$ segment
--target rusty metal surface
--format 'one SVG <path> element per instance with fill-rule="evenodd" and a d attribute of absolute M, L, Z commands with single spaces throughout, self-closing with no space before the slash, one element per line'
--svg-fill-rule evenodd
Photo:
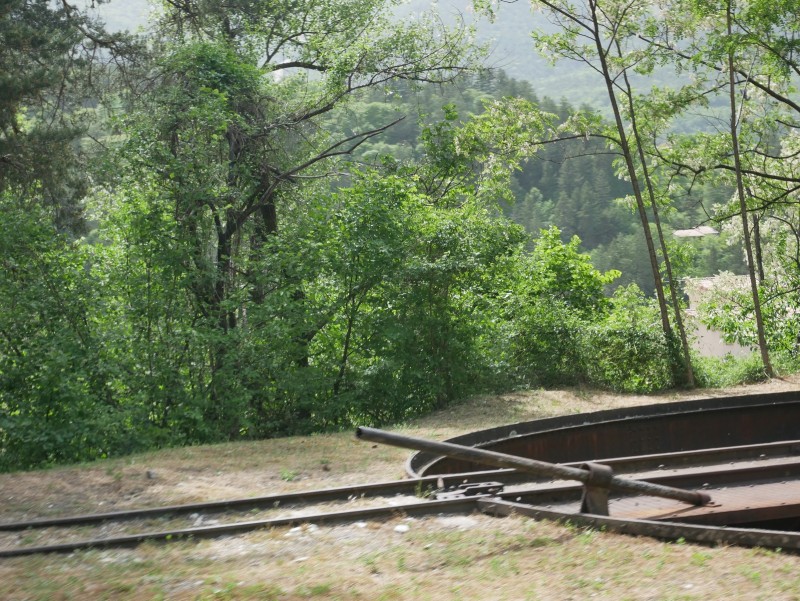
<path fill-rule="evenodd" d="M 582 492 L 580 511 L 583 513 L 590 513 L 600 515 L 609 515 L 609 501 L 610 485 L 613 480 L 613 470 L 609 466 L 590 462 L 581 466 L 588 471 L 589 475 Z"/>
<path fill-rule="evenodd" d="M 800 516 L 800 481 L 765 481 L 748 483 L 737 486 L 709 487 L 705 489 L 714 500 L 705 506 L 692 506 L 657 497 L 645 496 L 616 496 L 609 499 L 608 514 L 616 518 L 632 520 L 663 520 L 720 526 L 729 526 L 788 519 Z M 500 495 L 504 499 L 572 514 L 579 513 L 582 508 L 581 487 L 563 484 L 540 488 L 536 490 L 510 490 Z"/>
<path fill-rule="evenodd" d="M 612 466 L 616 473 L 629 478 L 681 488 L 702 490 L 710 494 L 713 502 L 703 506 L 692 506 L 662 498 L 615 493 L 607 502 L 611 518 L 634 523 L 643 521 L 691 524 L 698 528 L 768 524 L 784 529 L 800 529 L 800 391 L 774 394 L 727 397 L 613 410 L 515 424 L 472 433 L 449 441 L 513 455 L 572 465 L 594 462 Z M 553 482 L 539 477 L 526 486 L 508 489 L 502 494 L 503 500 L 535 506 L 540 510 L 580 515 L 582 487 L 566 482 Z M 460 458 L 437 457 L 435 453 L 417 453 L 407 463 L 408 472 L 429 475 L 476 469 L 477 464 Z"/>
<path fill-rule="evenodd" d="M 556 463 L 577 463 L 607 458 L 699 450 L 710 448 L 763 444 L 800 439 L 800 392 L 784 392 L 772 394 L 717 398 L 637 407 L 558 417 L 515 424 L 475 432 L 448 440 L 453 443 L 490 449 L 499 452 Z M 468 472 L 480 469 L 476 464 L 458 459 L 442 459 L 434 453 L 417 453 L 408 461 L 407 470 L 414 475 L 424 475 Z"/>
<path fill-rule="evenodd" d="M 744 524 L 800 517 L 800 457 L 776 457 L 718 465 L 689 467 L 628 474 L 628 476 L 654 483 L 690 488 L 698 488 L 708 493 L 714 502 L 701 507 L 691 507 L 668 500 L 645 496 L 630 497 L 617 495 L 609 500 L 609 515 L 627 519 L 664 519 L 716 525 Z M 502 494 L 503 498 L 566 512 L 577 512 L 581 510 L 581 487 L 565 482 L 552 482 L 512 487 Z"/>
<path fill-rule="evenodd" d="M 708 544 L 722 544 L 755 547 L 769 547 L 790 550 L 800 550 L 800 533 L 775 530 L 748 528 L 730 528 L 665 521 L 623 519 L 611 516 L 600 516 L 589 514 L 577 514 L 498 499 L 479 499 L 478 504 L 479 509 L 487 514 L 499 516 L 519 515 L 591 527 L 617 533 L 658 538 L 668 540 L 682 539 L 687 541 Z"/>
<path fill-rule="evenodd" d="M 579 481 L 596 487 L 601 479 L 608 489 L 636 494 L 646 494 L 665 497 L 696 505 L 703 505 L 710 501 L 708 494 L 700 491 L 692 491 L 670 486 L 619 477 L 609 470 L 603 475 L 598 474 L 594 481 L 589 470 L 571 466 L 551 463 L 525 457 L 520 457 L 489 450 L 407 436 L 368 427 L 359 427 L 356 431 L 356 437 L 362 440 L 381 443 L 404 448 L 425 450 L 465 460 L 471 463 L 516 469 L 537 475 Z"/>
<path fill-rule="evenodd" d="M 611 510 L 616 517 L 631 519 L 669 520 L 690 523 L 726 526 L 789 518 L 800 516 L 800 481 L 796 480 L 782 481 L 751 481 L 737 486 L 711 487 L 707 489 L 714 498 L 714 502 L 701 508 L 672 503 L 665 503 L 660 499 L 651 497 L 643 498 L 621 498 L 611 502 Z"/>

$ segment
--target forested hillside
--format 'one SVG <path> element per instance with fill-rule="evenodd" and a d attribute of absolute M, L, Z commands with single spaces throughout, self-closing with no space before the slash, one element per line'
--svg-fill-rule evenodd
<path fill-rule="evenodd" d="M 503 213 L 535 237 L 539 230 L 557 226 L 566 242 L 574 235 L 580 238 L 583 249 L 590 252 L 594 264 L 604 270 L 619 269 L 621 274 L 612 287 L 633 283 L 652 295 L 653 279 L 646 255 L 639 251 L 645 246 L 641 230 L 633 217 L 633 208 L 622 200 L 629 191 L 629 184 L 618 174 L 614 164 L 617 154 L 609 151 L 601 140 L 580 138 L 542 145 L 513 172 L 509 183 L 512 197 L 500 203 Z M 374 161 L 384 155 L 405 161 L 416 157 L 421 125 L 441 115 L 441 107 L 450 104 L 463 119 L 483 112 L 485 101 L 501 98 L 524 98 L 555 118 L 560 125 L 579 111 L 592 112 L 588 106 L 574 107 L 564 100 L 557 102 L 548 97 L 539 98 L 529 83 L 508 77 L 502 70 L 494 70 L 475 76 L 462 76 L 452 86 L 424 89 L 394 88 L 388 96 L 383 90 L 373 91 L 350 104 L 347 111 L 338 116 L 340 127 L 350 121 L 376 126 L 402 117 L 404 121 L 378 137 L 368 141 L 354 153 L 359 160 Z M 708 276 L 724 271 L 741 274 L 745 268 L 741 249 L 723 235 L 674 241 L 689 255 L 682 268 L 681 277 Z M 665 223 L 670 232 L 712 223 L 706 209 L 730 196 L 732 190 L 700 187 L 690 195 L 677 197 Z"/>
<path fill-rule="evenodd" d="M 554 99 L 496 69 L 467 28 L 447 26 L 436 14 L 397 19 L 398 6 L 383 0 L 326 0 L 220 3 L 191 0 L 167 3 L 139 33 L 121 32 L 69 2 L 8 0 L 0 24 L 0 153 L 0 270 L 0 470 L 120 454 L 150 447 L 271 436 L 404 420 L 480 391 L 584 383 L 623 391 L 648 391 L 716 382 L 719 366 L 692 354 L 680 283 L 686 276 L 745 269 L 751 288 L 723 290 L 707 298 L 700 316 L 735 340 L 760 349 L 744 366 L 745 377 L 763 377 L 795 365 L 799 284 L 795 90 L 795 6 L 755 1 L 722 7 L 675 0 L 656 16 L 649 2 L 534 3 L 551 25 L 531 32 L 541 54 L 581 65 L 605 93 L 605 110 Z M 672 230 L 713 224 L 720 236 L 683 240 Z M 675 124 L 699 118 L 711 126 L 688 132 Z M 681 75 L 670 89 L 654 86 L 670 70 Z"/>
<path fill-rule="evenodd" d="M 551 97 L 559 101 L 563 98 L 574 104 L 586 104 L 602 110 L 605 106 L 604 89 L 592 76 L 591 71 L 565 61 L 553 65 L 545 58 L 535 53 L 530 33 L 533 28 L 552 28 L 540 13 L 533 11 L 528 3 L 522 1 L 503 4 L 492 19 L 474 9 L 470 0 L 445 0 L 434 2 L 430 0 L 411 0 L 392 7 L 392 14 L 399 19 L 413 18 L 428 11 L 434 11 L 449 27 L 475 27 L 475 43 L 487 45 L 490 51 L 484 62 L 489 66 L 506 72 L 510 77 L 528 82 L 538 95 Z M 117 0 L 98 6 L 98 13 L 108 24 L 110 29 L 115 30 L 144 28 L 153 11 L 151 2 L 147 0 L 130 0 L 123 2 Z"/>
<path fill-rule="evenodd" d="M 462 115 L 481 113 L 483 99 L 522 96 L 563 120 L 578 110 L 596 110 L 609 117 L 604 87 L 590 68 L 561 58 L 553 63 L 535 51 L 531 30 L 557 31 L 542 12 L 523 2 L 505 3 L 491 17 L 476 12 L 469 1 L 430 2 L 426 0 L 413 0 L 392 9 L 397 18 L 412 18 L 432 9 L 451 27 L 475 27 L 475 43 L 487 45 L 489 54 L 483 61 L 492 71 L 477 77 L 465 78 L 448 87 L 398 91 L 388 98 L 383 91 L 373 91 L 355 103 L 353 117 L 378 127 L 381 118 L 405 117 L 407 121 L 366 144 L 359 156 L 376 157 L 383 153 L 407 159 L 419 136 L 418 115 L 435 116 L 444 104 L 453 103 Z M 533 234 L 552 225 L 559 227 L 565 240 L 577 234 L 599 268 L 621 270 L 622 274 L 615 285 L 633 283 L 652 294 L 653 280 L 647 257 L 637 250 L 645 244 L 640 230 L 630 218 L 632 209 L 617 201 L 628 193 L 628 186 L 612 168 L 613 157 L 599 140 L 588 142 L 575 141 L 544 148 L 522 165 L 522 171 L 514 174 L 512 186 L 514 201 L 503 205 L 505 214 Z M 684 242 L 693 256 L 682 276 L 708 276 L 723 271 L 744 273 L 744 259 L 740 249 L 723 236 Z M 691 197 L 677 199 L 667 224 L 670 229 L 685 229 L 709 223 L 708 207 L 730 196 L 732 190 L 700 189 Z M 123 3 L 113 2 L 99 6 L 99 12 L 114 30 L 144 28 L 154 9 L 144 0 Z M 683 115 L 680 127 L 707 127 L 707 123 L 694 115 Z M 669 77 L 661 73 L 648 85 L 663 83 Z"/>

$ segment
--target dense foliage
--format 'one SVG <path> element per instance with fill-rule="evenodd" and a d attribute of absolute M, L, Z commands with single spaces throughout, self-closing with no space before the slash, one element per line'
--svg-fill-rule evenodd
<path fill-rule="evenodd" d="M 753 1 L 724 14 L 702 2 L 670 3 L 685 43 L 675 45 L 643 4 L 629 12 L 613 0 L 565 7 L 582 12 L 536 40 L 569 57 L 577 52 L 570 26 L 608 25 L 614 42 L 579 55 L 617 81 L 615 125 L 589 111 L 536 96 L 528 85 L 479 68 L 481 53 L 464 29 L 447 29 L 434 17 L 392 20 L 393 3 L 382 0 L 166 2 L 144 42 L 109 33 L 68 2 L 0 1 L 0 99 L 0 344 L 0 469 L 5 470 L 126 453 L 145 448 L 287 434 L 401 421 L 480 391 L 585 383 L 623 391 L 654 391 L 685 382 L 686 344 L 672 329 L 682 313 L 677 279 L 699 273 L 741 269 L 740 237 L 753 223 L 766 334 L 772 351 L 796 350 L 798 276 L 793 74 L 792 24 Z M 756 87 L 763 101 L 740 99 L 747 121 L 731 132 L 677 133 L 681 111 L 701 107 L 723 58 L 741 77 L 728 87 Z M 700 307 L 708 322 L 744 344 L 761 344 L 750 315 L 754 296 L 731 285 Z M 689 89 L 638 93 L 626 76 L 632 68 L 646 74 L 657 62 L 694 70 Z M 711 217 L 727 237 L 683 244 L 667 239 L 662 227 L 691 227 Z M 742 163 L 731 164 L 731 143 L 744 146 Z M 652 39 L 628 45 L 635 31 Z M 700 383 L 714 381 L 703 363 Z"/>

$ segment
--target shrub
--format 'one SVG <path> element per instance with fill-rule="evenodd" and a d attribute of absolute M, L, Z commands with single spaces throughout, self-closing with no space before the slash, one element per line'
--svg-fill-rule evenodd
<path fill-rule="evenodd" d="M 693 357 L 693 363 L 697 385 L 703 387 L 724 387 L 747 383 L 753 383 L 767 380 L 762 361 L 759 353 L 755 352 L 743 357 L 736 357 L 730 354 L 723 357 Z"/>
<path fill-rule="evenodd" d="M 583 337 L 582 344 L 585 364 L 587 368 L 587 379 L 593 384 L 621 392 L 650 393 L 668 388 L 673 385 L 671 374 L 669 348 L 660 329 L 644 326 L 629 325 L 625 326 L 607 322 L 587 328 Z"/>

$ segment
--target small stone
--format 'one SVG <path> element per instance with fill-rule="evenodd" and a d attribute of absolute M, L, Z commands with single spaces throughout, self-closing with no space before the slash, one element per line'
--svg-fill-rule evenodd
<path fill-rule="evenodd" d="M 474 527 L 479 523 L 476 519 L 470 516 L 443 516 L 436 519 L 437 522 L 444 527 L 463 530 Z"/>
<path fill-rule="evenodd" d="M 156 479 L 157 475 L 156 475 L 155 471 L 151 470 L 147 469 L 149 470 L 146 470 L 146 478 L 151 480 Z"/>
<path fill-rule="evenodd" d="M 395 525 L 394 531 L 398 533 L 405 533 L 409 531 L 411 527 L 406 524 L 401 524 L 396 526 Z"/>

